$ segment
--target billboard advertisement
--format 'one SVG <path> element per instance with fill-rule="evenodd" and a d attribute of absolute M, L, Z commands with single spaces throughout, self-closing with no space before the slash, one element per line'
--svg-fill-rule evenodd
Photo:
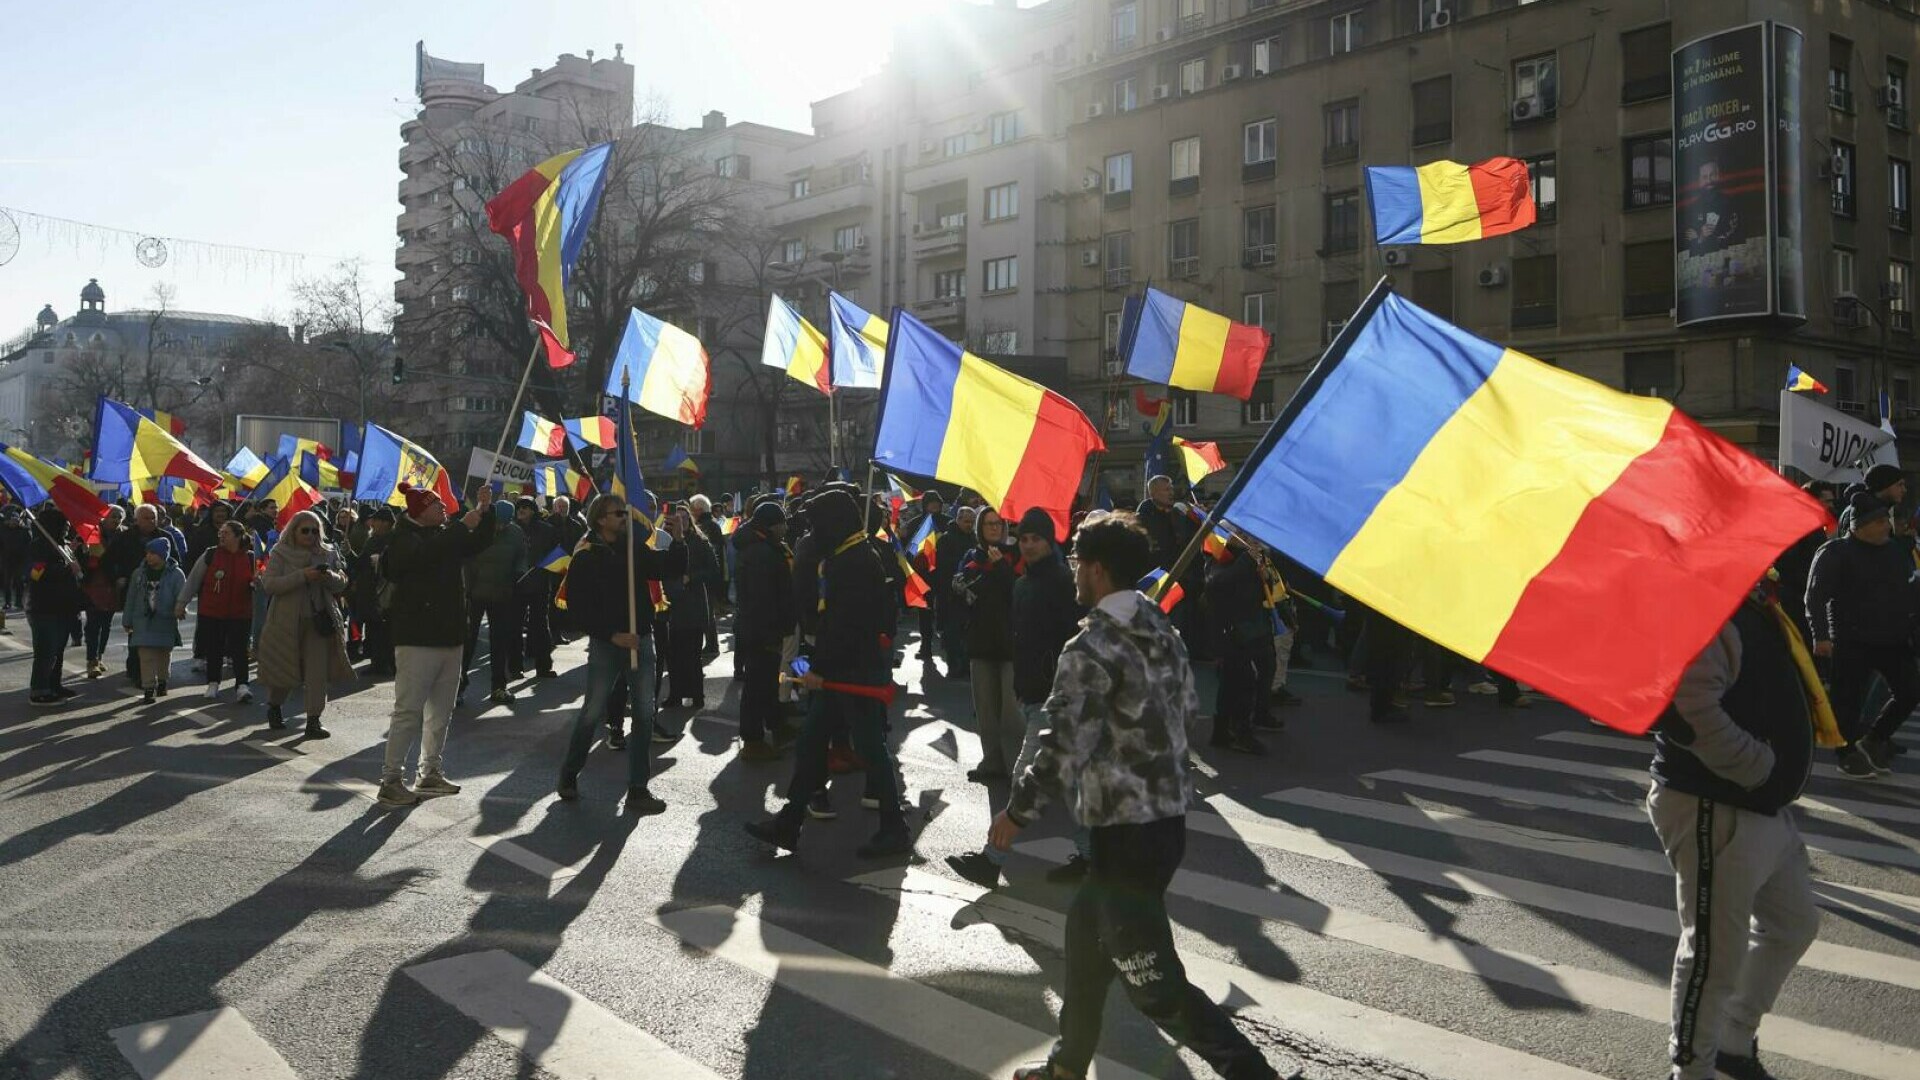
<path fill-rule="evenodd" d="M 1772 54 L 1771 59 L 1774 144 L 1773 162 L 1775 315 L 1799 320 L 1807 318 L 1803 240 L 1805 156 L 1802 151 L 1802 75 L 1803 37 L 1799 29 L 1772 23 Z"/>
<path fill-rule="evenodd" d="M 1767 25 L 1753 24 L 1692 41 L 1673 52 L 1676 212 L 1675 251 L 1676 322 L 1681 326 L 1718 319 L 1771 315 L 1771 206 L 1769 175 L 1771 143 Z"/>

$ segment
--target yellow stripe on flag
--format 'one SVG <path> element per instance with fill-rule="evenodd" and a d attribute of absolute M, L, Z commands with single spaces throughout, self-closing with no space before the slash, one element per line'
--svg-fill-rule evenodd
<path fill-rule="evenodd" d="M 1424 223 L 1441 223 L 1437 226 L 1423 223 L 1421 238 L 1422 243 L 1449 243 L 1475 241 L 1482 238 L 1482 225 L 1479 205 L 1468 168 L 1455 162 L 1438 162 L 1415 169 L 1420 189 Z"/>
<path fill-rule="evenodd" d="M 1182 317 L 1177 351 L 1168 384 L 1174 386 L 1213 385 L 1218 376 L 1231 324 L 1225 316 L 1188 304 Z"/>
<path fill-rule="evenodd" d="M 998 370 L 972 354 L 964 353 L 954 385 L 951 415 L 939 458 L 940 478 L 983 492 L 1007 492 L 1026 454 L 1045 390 Z"/>

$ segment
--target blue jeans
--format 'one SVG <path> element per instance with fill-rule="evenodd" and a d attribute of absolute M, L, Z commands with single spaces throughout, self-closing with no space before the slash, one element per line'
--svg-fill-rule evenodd
<path fill-rule="evenodd" d="M 68 646 L 70 635 L 76 624 L 76 620 L 66 616 L 42 616 L 29 613 L 28 620 L 33 651 L 30 678 L 30 695 L 51 694 L 60 687 L 64 652 Z"/>
<path fill-rule="evenodd" d="M 1024 737 L 1011 774 L 1017 781 L 1037 755 L 1040 732 L 1048 727 L 1049 721 L 1042 704 L 1021 702 L 1021 710 L 1026 723 Z M 1081 859 L 1091 858 L 1091 834 L 1085 826 L 1076 824 L 1071 838 Z M 983 845 L 983 853 L 996 865 L 1004 865 L 1010 853 L 988 845 Z"/>
<path fill-rule="evenodd" d="M 624 673 L 630 676 L 626 679 L 633 737 L 627 748 L 629 788 L 645 788 L 652 768 L 652 730 L 655 707 L 653 694 L 655 658 L 651 634 L 640 634 L 639 663 L 637 672 L 629 671 L 630 653 L 601 638 L 589 637 L 587 688 L 581 709 L 577 713 L 561 774 L 562 783 L 576 780 L 586 761 L 598 725 L 609 718 L 617 679 Z"/>

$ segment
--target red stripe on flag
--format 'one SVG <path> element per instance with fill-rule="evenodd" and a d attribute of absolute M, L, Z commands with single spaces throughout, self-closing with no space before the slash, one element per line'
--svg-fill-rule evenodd
<path fill-rule="evenodd" d="M 1524 162 L 1510 156 L 1487 160 L 1469 167 L 1468 172 L 1479 210 L 1483 238 L 1514 232 L 1535 224 L 1536 206 L 1532 193 L 1530 175 Z"/>
<path fill-rule="evenodd" d="M 1610 725 L 1640 735 L 1665 711 L 1681 674 L 1782 550 L 1826 521 L 1826 511 L 1759 462 L 1675 411 L 1660 442 L 1629 465 L 1612 486 L 1588 505 L 1558 555 L 1527 585 L 1485 663 L 1530 684 Z"/>
<path fill-rule="evenodd" d="M 1057 539 L 1064 541 L 1069 534 L 1070 512 L 1090 452 L 1106 449 L 1104 441 L 1077 407 L 1053 391 L 1044 391 L 1025 454 L 1009 486 L 1006 498 L 999 512 L 1011 521 L 1031 507 L 1045 509 L 1056 523 Z"/>
<path fill-rule="evenodd" d="M 177 452 L 168 462 L 160 475 L 184 479 L 212 486 L 219 486 L 223 481 L 217 472 L 202 466 L 187 451 Z"/>
<path fill-rule="evenodd" d="M 1263 364 L 1269 350 L 1271 337 L 1267 331 L 1256 326 L 1230 321 L 1219 372 L 1215 383 L 1214 392 L 1246 400 L 1253 394 Z"/>

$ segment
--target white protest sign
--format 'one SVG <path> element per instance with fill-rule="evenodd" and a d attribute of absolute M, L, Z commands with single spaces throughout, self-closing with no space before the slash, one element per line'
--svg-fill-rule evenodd
<path fill-rule="evenodd" d="M 1779 463 L 1795 467 L 1816 480 L 1846 483 L 1863 480 L 1865 469 L 1879 463 L 1897 464 L 1893 435 L 1883 429 L 1822 404 L 1803 393 L 1782 390 L 1780 408 Z"/>

